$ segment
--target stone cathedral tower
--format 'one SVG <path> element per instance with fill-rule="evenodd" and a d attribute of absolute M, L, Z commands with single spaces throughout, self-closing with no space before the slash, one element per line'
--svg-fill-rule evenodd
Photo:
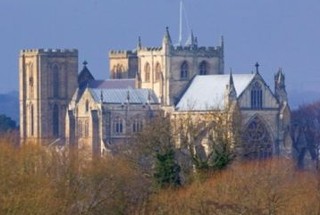
<path fill-rule="evenodd" d="M 23 50 L 20 52 L 19 67 L 19 73 L 20 87 L 19 91 L 20 109 L 20 136 L 23 141 L 36 141 L 40 140 L 49 143 L 65 136 L 65 119 L 67 106 L 77 87 L 78 61 L 78 51 L 74 49 L 70 50 L 58 49 L 35 49 L 30 50 Z"/>

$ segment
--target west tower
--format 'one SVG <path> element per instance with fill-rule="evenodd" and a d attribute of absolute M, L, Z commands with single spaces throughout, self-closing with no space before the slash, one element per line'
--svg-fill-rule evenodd
<path fill-rule="evenodd" d="M 70 50 L 62 49 L 33 49 L 31 50 L 23 50 L 20 52 L 19 65 L 19 73 L 20 87 L 19 91 L 20 109 L 20 136 L 22 140 L 45 141 L 49 143 L 65 136 L 65 119 L 67 106 L 77 87 L 78 55 L 78 51 L 74 49 Z"/>

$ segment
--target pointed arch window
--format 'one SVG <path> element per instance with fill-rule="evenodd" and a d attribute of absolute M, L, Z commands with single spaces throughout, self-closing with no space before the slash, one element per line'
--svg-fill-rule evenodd
<path fill-rule="evenodd" d="M 145 82 L 150 82 L 150 64 L 148 63 L 146 63 L 144 68 L 145 76 Z"/>
<path fill-rule="evenodd" d="M 155 80 L 156 82 L 160 80 L 161 76 L 161 68 L 160 63 L 157 63 L 155 69 Z"/>
<path fill-rule="evenodd" d="M 116 79 L 121 79 L 122 77 L 123 68 L 122 65 L 118 64 L 114 67 L 113 72 L 113 78 Z"/>
<path fill-rule="evenodd" d="M 188 67 L 189 67 L 187 62 L 185 61 L 181 64 L 180 71 L 180 78 L 183 79 L 187 79 L 188 77 Z"/>
<path fill-rule="evenodd" d="M 261 84 L 259 82 L 255 82 L 252 86 L 251 91 L 251 109 L 262 109 L 262 100 L 263 102 L 262 88 Z"/>
<path fill-rule="evenodd" d="M 256 116 L 249 122 L 246 128 L 243 136 L 244 148 L 244 156 L 247 158 L 252 159 L 259 158 L 259 159 L 263 158 L 267 158 L 271 156 L 273 151 L 272 145 L 272 141 L 271 136 L 268 130 L 266 125 L 263 122 L 258 116 Z"/>
<path fill-rule="evenodd" d="M 30 132 L 32 137 L 33 135 L 34 137 L 34 109 L 33 105 L 31 105 L 30 110 L 31 125 L 30 126 L 31 132 Z"/>
<path fill-rule="evenodd" d="M 53 97 L 55 98 L 59 98 L 59 70 L 58 65 L 54 65 L 53 68 L 53 73 L 52 71 L 53 79 L 52 77 L 53 83 Z"/>
<path fill-rule="evenodd" d="M 134 133 L 141 132 L 143 128 L 143 123 L 142 119 L 136 118 L 138 119 L 134 119 L 133 122 L 132 126 L 132 130 Z"/>
<path fill-rule="evenodd" d="M 55 104 L 53 108 L 53 122 L 52 120 L 53 124 L 52 122 L 53 130 L 53 135 L 54 137 L 58 137 L 59 135 L 59 109 L 57 104 Z"/>
<path fill-rule="evenodd" d="M 120 117 L 116 117 L 113 121 L 113 131 L 114 135 L 122 135 L 123 133 L 123 121 Z"/>
<path fill-rule="evenodd" d="M 89 110 L 89 102 L 90 101 L 86 100 L 85 105 L 85 111 L 88 112 Z"/>
<path fill-rule="evenodd" d="M 206 61 L 202 61 L 199 66 L 199 75 L 207 75 L 208 74 L 208 70 L 207 72 L 208 68 L 207 63 Z"/>

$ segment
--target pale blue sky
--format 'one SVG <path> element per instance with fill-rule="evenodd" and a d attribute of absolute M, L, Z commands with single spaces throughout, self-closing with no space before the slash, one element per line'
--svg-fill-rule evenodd
<path fill-rule="evenodd" d="M 0 46 L 1 50 L 0 55 L 1 68 L 0 93 L 18 89 L 18 55 L 20 49 L 33 48 L 78 48 L 80 55 L 80 64 L 84 59 L 89 62 L 89 68 L 96 78 L 103 79 L 108 77 L 108 67 L 107 54 L 110 49 L 131 49 L 136 47 L 137 37 L 141 35 L 143 44 L 150 46 L 159 46 L 165 30 L 165 26 L 169 26 L 173 41 L 178 41 L 179 13 L 179 0 L 0 0 Z M 320 0 L 184 0 L 190 26 L 198 37 L 199 45 L 207 46 L 218 45 L 222 34 L 225 39 L 225 51 L 226 73 L 231 67 L 234 73 L 242 73 L 252 71 L 257 60 L 261 64 L 260 70 L 273 90 L 273 75 L 281 66 L 286 74 L 289 97 L 293 105 L 314 100 L 318 93 L 320 99 L 320 71 L 319 67 L 320 51 Z"/>

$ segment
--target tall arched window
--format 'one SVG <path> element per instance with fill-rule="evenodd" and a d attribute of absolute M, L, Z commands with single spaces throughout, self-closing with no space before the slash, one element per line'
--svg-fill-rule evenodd
<path fill-rule="evenodd" d="M 148 63 L 146 63 L 144 68 L 145 76 L 145 82 L 150 82 L 150 64 Z"/>
<path fill-rule="evenodd" d="M 120 117 L 116 117 L 113 121 L 113 132 L 115 135 L 119 135 L 123 134 L 123 121 Z"/>
<path fill-rule="evenodd" d="M 121 79 L 122 77 L 123 68 L 122 65 L 118 64 L 115 66 L 114 65 L 113 72 L 113 78 L 116 79 Z"/>
<path fill-rule="evenodd" d="M 181 65 L 180 70 L 180 78 L 183 79 L 187 79 L 188 77 L 188 64 L 185 60 Z"/>
<path fill-rule="evenodd" d="M 90 101 L 86 100 L 85 105 L 85 111 L 88 112 L 89 110 L 89 102 Z"/>
<path fill-rule="evenodd" d="M 159 81 L 161 77 L 161 68 L 160 63 L 157 63 L 155 69 L 155 81 Z"/>
<path fill-rule="evenodd" d="M 262 88 L 260 83 L 256 82 L 252 85 L 251 92 L 251 108 L 254 109 L 262 109 L 262 103 L 263 99 L 262 94 Z"/>
<path fill-rule="evenodd" d="M 32 100 L 34 97 L 34 79 L 33 68 L 33 64 L 29 64 L 29 86 L 28 84 L 29 90 L 29 95 Z"/>
<path fill-rule="evenodd" d="M 58 65 L 54 65 L 53 67 L 53 71 L 52 73 L 53 77 L 52 81 L 53 79 L 53 96 L 54 98 L 58 98 L 59 96 L 59 70 Z"/>
<path fill-rule="evenodd" d="M 208 73 L 208 71 L 206 70 L 208 70 L 206 61 L 202 61 L 199 66 L 199 75 L 207 75 Z"/>
<path fill-rule="evenodd" d="M 250 159 L 259 158 L 267 158 L 271 156 L 273 150 L 272 145 L 272 141 L 271 136 L 266 126 L 261 119 L 257 116 L 255 116 L 248 124 L 246 128 L 243 136 L 244 148 L 244 156 Z"/>
<path fill-rule="evenodd" d="M 53 108 L 53 119 L 52 123 L 53 129 L 53 135 L 54 137 L 58 137 L 59 135 L 59 109 L 57 104 L 55 104 Z"/>
<path fill-rule="evenodd" d="M 31 132 L 30 132 L 32 137 L 33 135 L 34 137 L 34 109 L 33 105 L 31 105 L 30 110 L 30 117 L 31 121 L 30 125 L 31 123 L 30 128 Z"/>
<path fill-rule="evenodd" d="M 132 130 L 134 133 L 141 132 L 143 128 L 143 123 L 142 119 L 136 118 L 138 119 L 134 119 L 133 122 L 132 126 Z"/>

